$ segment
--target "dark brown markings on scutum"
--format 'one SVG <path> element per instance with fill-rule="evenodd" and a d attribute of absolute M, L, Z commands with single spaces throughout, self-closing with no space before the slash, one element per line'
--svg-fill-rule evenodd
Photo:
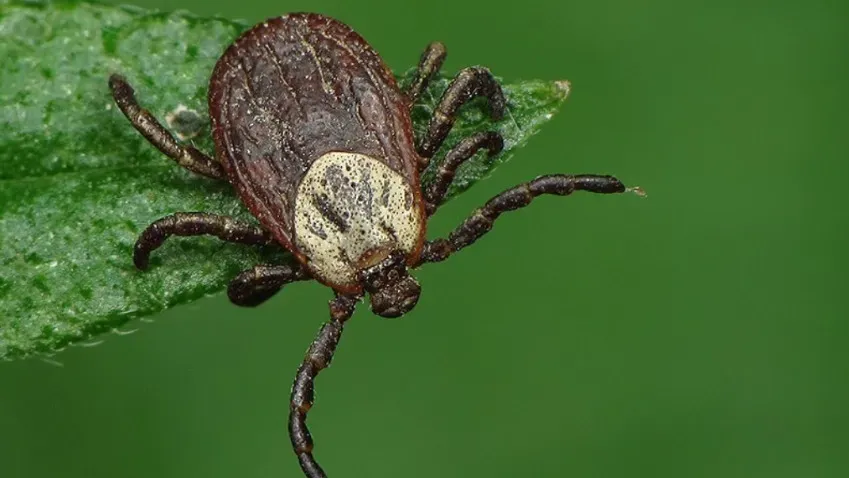
<path fill-rule="evenodd" d="M 357 196 L 356 207 L 363 211 L 370 222 L 373 216 L 373 195 L 374 195 L 371 184 L 371 170 L 367 168 L 362 171 L 362 178 Z"/>
<path fill-rule="evenodd" d="M 341 166 L 336 164 L 332 164 L 327 167 L 325 171 L 325 179 L 329 185 L 330 189 L 338 193 L 346 186 L 347 180 Z"/>
<path fill-rule="evenodd" d="M 315 205 L 319 211 L 324 217 L 335 225 L 344 233 L 350 229 L 350 226 L 344 217 L 336 211 L 327 195 L 322 193 L 322 194 L 312 196 Z"/>
<path fill-rule="evenodd" d="M 350 181 L 349 177 L 345 173 L 341 165 L 334 164 L 328 166 L 325 171 L 325 180 L 328 184 L 328 190 L 333 192 L 334 199 L 336 204 L 344 205 L 347 209 L 341 213 L 344 220 L 350 219 L 350 208 L 354 203 L 354 199 L 356 184 Z"/>
<path fill-rule="evenodd" d="M 387 235 L 393 239 L 393 240 L 396 244 L 400 242 L 397 235 L 395 231 L 391 226 L 386 224 L 385 222 L 381 221 L 380 226 Z"/>
<path fill-rule="evenodd" d="M 324 240 L 326 240 L 328 236 L 327 235 L 320 223 L 316 222 L 309 221 L 307 224 L 307 228 L 314 234 Z"/>
<path fill-rule="evenodd" d="M 390 183 L 390 179 L 384 176 L 383 186 L 383 190 L 381 198 L 381 202 L 384 207 L 389 207 Z"/>

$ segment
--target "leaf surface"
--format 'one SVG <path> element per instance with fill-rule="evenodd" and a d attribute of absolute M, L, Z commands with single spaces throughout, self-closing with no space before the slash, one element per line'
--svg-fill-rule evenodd
<path fill-rule="evenodd" d="M 171 240 L 153 254 L 150 269 L 143 273 L 134 269 L 131 258 L 135 238 L 151 221 L 177 211 L 209 211 L 255 222 L 228 185 L 199 177 L 181 169 L 150 145 L 133 129 L 111 100 L 107 76 L 115 71 L 127 76 L 143 106 L 201 150 L 213 153 L 206 104 L 208 78 L 219 55 L 249 25 L 219 18 L 199 18 L 184 12 L 166 13 L 80 2 L 44 3 L 0 0 L 0 269 L 0 358 L 9 359 L 56 352 L 64 347 L 116 329 L 130 321 L 225 290 L 227 282 L 239 272 L 261 262 L 288 260 L 284 252 L 275 248 L 259 249 L 228 244 L 206 237 Z M 503 162 L 555 113 L 569 92 L 566 82 L 526 81 L 504 84 L 509 109 L 502 122 L 489 121 L 483 102 L 475 101 L 461 111 L 457 124 L 422 181 L 427 182 L 449 146 L 471 132 L 493 129 L 503 133 L 506 150 L 492 159 L 481 154 L 462 167 L 448 195 L 458 195 Z M 417 134 L 421 134 L 450 77 L 440 77 L 432 84 L 412 113 Z M 410 80 L 413 69 L 399 76 L 401 85 Z"/>

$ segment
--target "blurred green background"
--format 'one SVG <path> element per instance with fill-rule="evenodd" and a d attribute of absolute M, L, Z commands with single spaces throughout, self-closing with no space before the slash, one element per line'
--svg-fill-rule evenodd
<path fill-rule="evenodd" d="M 503 217 L 490 236 L 446 262 L 418 271 L 424 294 L 416 310 L 401 320 L 378 319 L 362 308 L 349 325 L 333 367 L 318 379 L 318 400 L 310 419 L 319 460 L 332 477 L 849 477 L 849 324 L 847 306 L 849 224 L 845 187 L 849 174 L 849 3 L 842 1 L 554 1 L 490 2 L 306 1 L 136 0 L 136 5 L 258 21 L 290 11 L 309 10 L 332 15 L 354 26 L 397 71 L 412 65 L 427 42 L 440 38 L 449 48 L 447 71 L 482 63 L 504 78 L 570 79 L 575 89 L 561 114 L 497 173 L 445 207 L 431 224 L 430 237 L 447 233 L 475 207 L 500 190 L 543 173 L 611 173 L 650 192 L 646 201 L 632 196 L 543 198 L 526 210 Z M 101 346 L 71 349 L 57 356 L 62 368 L 37 360 L 0 364 L 0 477 L 300 477 L 286 431 L 288 392 L 295 368 L 327 312 L 328 290 L 313 283 L 293 285 L 257 311 L 236 309 L 222 295 L 163 313 L 131 336 L 107 336 Z"/>

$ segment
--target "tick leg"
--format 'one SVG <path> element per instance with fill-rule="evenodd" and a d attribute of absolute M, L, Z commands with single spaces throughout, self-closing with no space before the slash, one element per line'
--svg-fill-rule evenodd
<path fill-rule="evenodd" d="M 425 244 L 420 263 L 429 262 L 438 262 L 444 260 L 453 253 L 473 243 L 491 229 L 494 222 L 502 213 L 528 206 L 537 195 L 550 194 L 565 196 L 575 191 L 585 191 L 603 194 L 634 192 L 640 195 L 644 194 L 640 188 L 626 188 L 616 177 L 599 175 L 546 175 L 509 189 L 491 199 L 481 208 L 477 210 L 449 235 L 449 239 L 436 239 Z"/>
<path fill-rule="evenodd" d="M 139 105 L 134 95 L 134 91 L 125 78 L 114 73 L 109 79 L 109 84 L 114 99 L 120 109 L 138 131 L 153 145 L 184 168 L 207 177 L 224 180 L 225 176 L 223 169 L 220 164 L 192 146 L 185 146 L 178 142 L 163 125 L 146 110 Z"/>
<path fill-rule="evenodd" d="M 500 134 L 491 131 L 477 133 L 462 140 L 447 153 L 444 159 L 437 169 L 435 178 L 423 192 L 428 210 L 428 215 L 432 215 L 441 204 L 448 189 L 454 178 L 456 170 L 461 164 L 473 156 L 482 148 L 487 149 L 490 157 L 500 152 L 504 148 L 503 139 Z"/>
<path fill-rule="evenodd" d="M 421 55 L 417 70 L 416 75 L 413 81 L 408 87 L 406 92 L 410 106 L 414 105 L 423 91 L 425 91 L 431 78 L 439 71 L 444 61 L 447 54 L 445 46 L 440 42 L 431 42 Z"/>
<path fill-rule="evenodd" d="M 473 98 L 479 96 L 486 96 L 489 101 L 490 116 L 495 120 L 500 120 L 503 116 L 506 102 L 501 87 L 491 74 L 488 69 L 481 67 L 472 67 L 461 70 L 445 91 L 432 117 L 426 134 L 418 148 L 419 155 L 426 159 L 431 158 L 439 148 L 447 136 L 455 120 L 456 113 L 459 108 Z"/>
<path fill-rule="evenodd" d="M 273 242 L 273 237 L 267 232 L 258 226 L 242 223 L 230 217 L 200 212 L 182 212 L 164 217 L 151 224 L 142 232 L 134 247 L 134 262 L 137 268 L 144 270 L 148 265 L 150 253 L 162 245 L 167 238 L 173 235 L 182 236 L 213 235 L 224 241 L 253 245 L 266 245 Z"/>
<path fill-rule="evenodd" d="M 326 478 L 327 476 L 313 456 L 313 440 L 306 424 L 307 413 L 314 404 L 314 381 L 319 372 L 329 366 L 341 336 L 344 324 L 352 315 L 360 296 L 337 295 L 330 303 L 331 319 L 323 325 L 307 352 L 302 364 L 298 369 L 291 393 L 289 424 L 289 431 L 292 444 L 304 474 L 309 478 Z"/>
<path fill-rule="evenodd" d="M 247 307 L 257 306 L 273 296 L 286 284 L 297 281 L 306 280 L 310 278 L 309 274 L 299 265 L 290 265 L 259 265 L 241 273 L 231 281 L 228 287 L 228 297 L 234 304 Z"/>

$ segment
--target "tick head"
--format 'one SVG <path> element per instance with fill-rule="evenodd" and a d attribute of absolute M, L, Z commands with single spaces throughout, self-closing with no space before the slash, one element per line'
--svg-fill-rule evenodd
<path fill-rule="evenodd" d="M 366 291 L 370 294 L 372 311 L 379 316 L 389 318 L 400 317 L 412 309 L 416 304 L 419 298 L 421 289 L 417 281 L 409 275 L 407 268 L 404 254 L 400 251 L 394 251 L 377 264 L 360 271 L 359 277 Z"/>

